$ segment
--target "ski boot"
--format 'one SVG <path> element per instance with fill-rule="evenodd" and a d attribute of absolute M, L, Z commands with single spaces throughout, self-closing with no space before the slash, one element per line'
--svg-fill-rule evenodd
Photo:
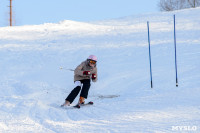
<path fill-rule="evenodd" d="M 77 104 L 81 105 L 85 103 L 85 98 L 80 96 L 79 101 L 79 103 Z"/>
<path fill-rule="evenodd" d="M 80 108 L 82 104 L 83 106 L 85 102 L 85 100 L 84 102 L 85 98 L 80 96 L 78 104 L 73 107 L 78 108 Z"/>
<path fill-rule="evenodd" d="M 65 101 L 61 106 L 61 107 L 70 106 L 70 102 L 69 101 Z"/>

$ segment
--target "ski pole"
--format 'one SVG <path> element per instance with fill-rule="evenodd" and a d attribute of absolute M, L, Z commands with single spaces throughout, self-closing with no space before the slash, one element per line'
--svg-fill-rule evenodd
<path fill-rule="evenodd" d="M 149 26 L 149 21 L 147 21 L 148 37 L 149 51 L 149 56 L 150 68 L 150 72 L 151 84 L 151 88 L 153 88 L 152 74 L 151 60 L 151 54 L 150 43 L 150 39 Z"/>
<path fill-rule="evenodd" d="M 74 71 L 74 69 L 69 69 L 64 67 L 60 67 L 61 70 L 65 70 Z"/>
<path fill-rule="evenodd" d="M 176 78 L 176 87 L 178 87 L 178 82 L 177 69 L 177 62 L 176 49 L 176 36 L 175 23 L 175 13 L 174 15 L 174 41 L 175 55 L 175 64 Z"/>

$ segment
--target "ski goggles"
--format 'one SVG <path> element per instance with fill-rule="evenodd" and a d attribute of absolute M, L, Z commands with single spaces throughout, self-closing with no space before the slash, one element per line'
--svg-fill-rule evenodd
<path fill-rule="evenodd" d="M 89 63 L 94 64 L 96 64 L 96 61 L 90 60 L 89 59 Z"/>

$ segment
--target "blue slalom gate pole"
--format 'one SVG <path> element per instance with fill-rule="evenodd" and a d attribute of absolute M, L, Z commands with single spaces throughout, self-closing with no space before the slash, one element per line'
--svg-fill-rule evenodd
<path fill-rule="evenodd" d="M 175 54 L 175 64 L 176 78 L 176 87 L 178 87 L 178 82 L 177 69 L 177 62 L 176 49 L 176 35 L 175 22 L 175 14 L 174 16 L 174 40 Z"/>
<path fill-rule="evenodd" d="M 148 37 L 149 51 L 149 55 L 150 69 L 150 74 L 151 84 L 151 88 L 153 88 L 152 74 L 151 60 L 151 53 L 150 44 L 150 40 L 149 27 L 149 22 L 147 20 L 147 25 L 148 33 Z"/>

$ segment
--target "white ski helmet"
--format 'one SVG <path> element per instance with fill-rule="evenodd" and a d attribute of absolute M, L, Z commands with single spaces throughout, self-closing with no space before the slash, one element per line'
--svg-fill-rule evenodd
<path fill-rule="evenodd" d="M 97 63 L 97 57 L 95 55 L 91 55 L 86 59 L 96 61 Z"/>

